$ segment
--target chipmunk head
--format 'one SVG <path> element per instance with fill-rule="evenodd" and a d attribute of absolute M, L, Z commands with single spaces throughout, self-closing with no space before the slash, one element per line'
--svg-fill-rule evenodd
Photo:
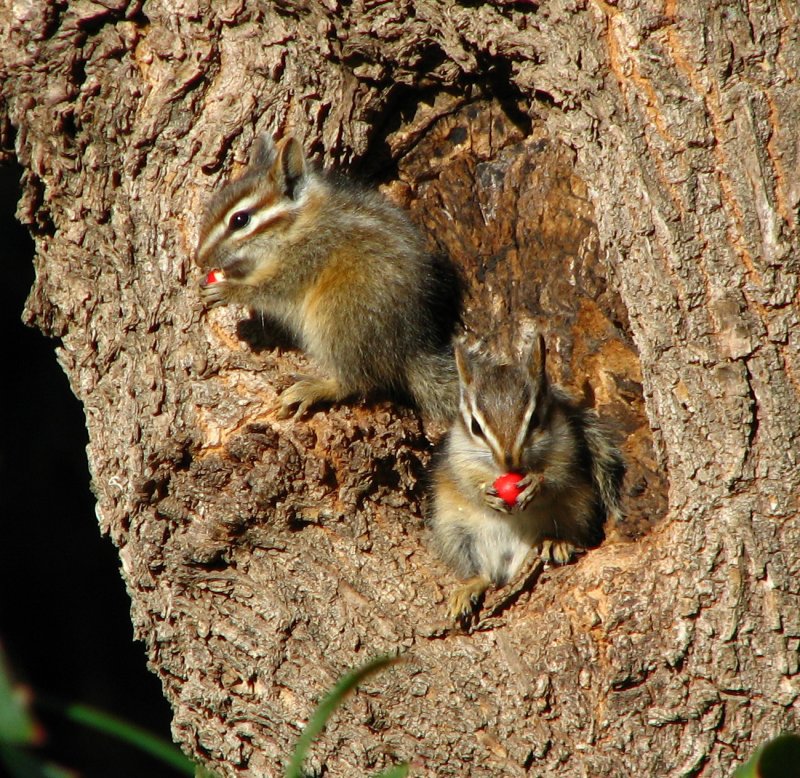
<path fill-rule="evenodd" d="M 462 344 L 457 344 L 455 353 L 460 382 L 460 420 L 466 433 L 475 447 L 488 449 L 498 469 L 504 472 L 525 470 L 523 455 L 538 445 L 545 446 L 548 433 L 548 420 L 550 408 L 550 385 L 546 370 L 546 351 L 543 337 L 539 334 L 521 364 L 498 363 L 468 351 Z"/>
<path fill-rule="evenodd" d="M 243 175 L 227 184 L 210 201 L 201 225 L 195 260 L 202 269 L 222 268 L 229 277 L 246 277 L 254 267 L 264 244 L 286 232 L 294 221 L 309 180 L 309 168 L 301 145 L 295 137 L 287 136 L 276 142 L 267 134 L 258 137 L 254 145 L 249 164 Z"/>

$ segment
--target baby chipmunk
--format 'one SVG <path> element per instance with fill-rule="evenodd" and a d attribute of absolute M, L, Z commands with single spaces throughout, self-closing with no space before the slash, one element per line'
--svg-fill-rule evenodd
<path fill-rule="evenodd" d="M 443 559 L 466 581 L 450 596 L 449 615 L 457 621 L 468 619 L 487 588 L 504 585 L 513 578 L 534 546 L 545 560 L 567 563 L 575 550 L 596 546 L 604 539 L 605 518 L 621 519 L 620 493 L 625 468 L 620 452 L 609 440 L 594 412 L 579 405 L 565 391 L 548 380 L 544 338 L 539 334 L 522 364 L 505 364 L 468 351 L 460 344 L 456 345 L 456 360 L 460 383 L 460 407 L 433 475 L 433 509 L 430 519 L 435 544 Z M 517 474 L 517 486 L 506 493 L 508 473 Z"/>
<path fill-rule="evenodd" d="M 422 239 L 405 214 L 377 193 L 335 180 L 312 169 L 298 140 L 290 135 L 275 142 L 266 134 L 256 140 L 248 167 L 241 177 L 229 183 L 211 200 L 201 226 L 196 256 L 199 266 L 209 273 L 200 291 L 207 307 L 239 303 L 282 324 L 323 372 L 323 377 L 301 377 L 280 396 L 279 417 L 300 416 L 317 403 L 333 403 L 378 391 L 408 397 L 428 416 L 450 418 L 458 406 L 458 385 L 450 341 L 458 316 L 458 278 L 450 265 L 425 251 Z"/>

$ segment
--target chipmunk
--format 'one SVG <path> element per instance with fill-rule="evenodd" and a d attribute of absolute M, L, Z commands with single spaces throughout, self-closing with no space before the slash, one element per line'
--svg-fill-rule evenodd
<path fill-rule="evenodd" d="M 256 141 L 248 167 L 241 177 L 227 184 L 210 202 L 200 230 L 196 259 L 201 268 L 212 271 L 201 285 L 201 295 L 208 308 L 237 302 L 280 322 L 325 373 L 325 377 L 301 377 L 281 395 L 278 417 L 299 416 L 318 403 L 333 403 L 379 390 L 408 397 L 426 414 L 446 420 L 457 409 L 458 385 L 450 340 L 459 315 L 460 284 L 451 264 L 426 252 L 419 234 L 402 211 L 377 194 L 322 175 L 310 167 L 299 141 L 290 135 L 275 142 L 265 134 Z"/>
<path fill-rule="evenodd" d="M 537 546 L 544 560 L 567 563 L 576 549 L 597 546 L 604 538 L 605 517 L 619 520 L 622 516 L 620 492 L 625 467 L 620 452 L 609 440 L 596 414 L 578 404 L 561 388 L 551 383 L 547 374 L 545 342 L 540 334 L 535 340 L 523 364 L 504 364 L 469 352 L 459 343 L 454 352 L 460 381 L 460 407 L 433 475 L 433 508 L 430 520 L 435 544 L 443 558 L 466 582 L 451 595 L 448 614 L 457 621 L 468 619 L 487 588 L 507 584 L 520 569 L 530 550 Z M 519 473 L 516 499 L 509 504 L 494 485 L 502 473 Z"/>

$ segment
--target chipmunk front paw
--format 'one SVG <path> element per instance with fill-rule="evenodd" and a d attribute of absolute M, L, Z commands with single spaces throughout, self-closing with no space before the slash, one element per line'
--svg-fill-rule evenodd
<path fill-rule="evenodd" d="M 277 418 L 282 419 L 291 417 L 300 418 L 314 406 L 320 403 L 333 403 L 342 399 L 341 392 L 338 382 L 334 379 L 324 379 L 298 376 L 296 382 L 282 393 L 279 399 L 279 406 L 277 412 Z"/>
<path fill-rule="evenodd" d="M 203 283 L 200 287 L 200 293 L 202 301 L 207 308 L 212 308 L 227 304 L 230 300 L 231 294 L 231 285 L 229 281 L 225 280 L 219 280 L 212 283 Z"/>
<path fill-rule="evenodd" d="M 494 485 L 490 483 L 482 484 L 482 496 L 485 503 L 492 509 L 503 513 L 510 514 L 515 506 L 510 506 L 498 493 Z"/>
<path fill-rule="evenodd" d="M 517 488 L 521 490 L 513 507 L 517 510 L 524 510 L 530 503 L 540 492 L 544 481 L 544 476 L 540 473 L 527 473 L 517 484 Z"/>

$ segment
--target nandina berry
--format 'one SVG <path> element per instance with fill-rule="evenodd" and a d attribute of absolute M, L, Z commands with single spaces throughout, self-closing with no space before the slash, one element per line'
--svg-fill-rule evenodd
<path fill-rule="evenodd" d="M 497 493 L 509 506 L 513 506 L 522 490 L 518 486 L 519 481 L 523 478 L 522 474 L 510 472 L 502 475 L 497 478 L 493 485 Z"/>

